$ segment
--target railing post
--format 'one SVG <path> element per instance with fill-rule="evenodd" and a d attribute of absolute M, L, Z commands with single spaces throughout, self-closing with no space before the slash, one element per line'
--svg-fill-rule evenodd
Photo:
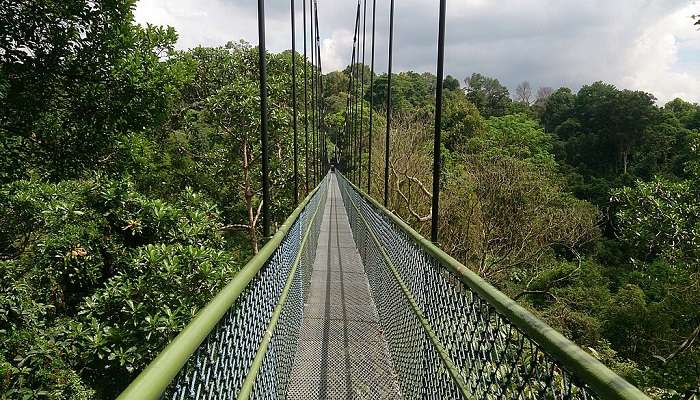
<path fill-rule="evenodd" d="M 259 55 L 260 93 L 261 140 L 262 162 L 262 173 L 263 207 L 262 211 L 263 221 L 263 234 L 266 238 L 270 236 L 270 227 L 269 208 L 270 202 L 269 189 L 268 136 L 267 113 L 267 82 L 266 59 L 265 34 L 264 0 L 258 0 L 258 21 L 259 47 L 258 51 Z"/>
<path fill-rule="evenodd" d="M 446 0 L 440 0 L 438 40 L 437 73 L 437 79 L 435 111 L 434 141 L 433 162 L 433 179 L 432 196 L 431 219 L 431 242 L 438 242 L 439 203 L 441 166 L 441 122 L 443 91 L 444 57 L 445 25 L 446 11 Z"/>

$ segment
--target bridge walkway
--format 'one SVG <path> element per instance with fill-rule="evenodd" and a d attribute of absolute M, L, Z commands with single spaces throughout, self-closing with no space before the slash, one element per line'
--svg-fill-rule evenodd
<path fill-rule="evenodd" d="M 308 297 L 304 306 L 304 315 L 288 393 L 288 399 L 401 399 L 398 382 L 378 318 L 377 310 L 371 295 L 367 277 L 351 231 L 336 177 L 331 174 L 329 192 L 325 207 Z"/>

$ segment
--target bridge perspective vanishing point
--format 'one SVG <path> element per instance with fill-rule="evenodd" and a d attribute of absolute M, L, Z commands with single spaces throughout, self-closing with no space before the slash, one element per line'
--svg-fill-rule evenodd
<path fill-rule="evenodd" d="M 420 235 L 339 173 L 329 173 L 298 207 L 266 245 L 126 389 L 118 399 L 561 399 L 646 399 L 644 394 Z"/>

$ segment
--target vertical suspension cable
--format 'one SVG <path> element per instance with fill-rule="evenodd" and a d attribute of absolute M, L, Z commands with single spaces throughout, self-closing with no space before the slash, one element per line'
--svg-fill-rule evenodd
<path fill-rule="evenodd" d="M 319 121 L 319 80 L 318 57 L 318 36 L 317 32 L 318 28 L 317 22 L 315 18 L 317 7 L 317 1 L 314 0 L 314 5 L 312 18 L 314 18 L 314 36 L 313 34 L 314 45 L 315 69 L 314 67 L 315 81 L 315 95 L 314 99 L 315 113 L 315 149 L 316 149 L 314 161 L 315 178 L 317 183 L 319 182 L 319 162 L 320 158 Z"/>
<path fill-rule="evenodd" d="M 293 100 L 292 104 L 293 112 L 293 140 L 294 164 L 293 168 L 294 172 L 294 205 L 297 206 L 299 199 L 299 193 L 298 186 L 299 188 L 298 165 L 298 143 L 297 120 L 297 116 L 296 69 L 296 56 L 295 23 L 295 0 L 290 0 L 291 28 L 292 65 L 292 96 Z"/>
<path fill-rule="evenodd" d="M 375 38 L 376 16 L 376 0 L 373 0 L 372 21 L 371 57 L 370 78 L 370 97 L 369 120 L 368 156 L 368 167 L 367 190 L 367 194 L 371 196 L 372 160 L 372 149 L 373 145 L 372 141 L 373 125 L 374 95 L 374 75 L 375 53 Z"/>
<path fill-rule="evenodd" d="M 354 158 L 353 128 L 352 124 L 353 114 L 352 112 L 353 108 L 353 100 L 352 96 L 353 80 L 354 49 L 353 45 L 353 51 L 349 68 L 348 102 L 347 136 L 348 142 L 348 178 L 352 179 L 352 173 Z"/>
<path fill-rule="evenodd" d="M 359 85 L 358 79 L 359 75 L 358 70 L 360 46 L 358 41 L 360 26 L 360 15 L 361 5 L 360 0 L 358 0 L 357 7 L 357 19 L 355 35 L 356 56 L 353 70 L 354 76 L 353 97 L 354 101 L 353 110 L 353 131 L 354 153 L 354 163 L 355 167 L 353 171 L 353 176 L 355 184 L 359 185 L 359 181 L 358 179 L 360 168 L 359 134 L 358 117 L 359 101 L 358 97 Z"/>
<path fill-rule="evenodd" d="M 317 159 L 318 167 L 318 181 L 320 182 L 323 176 L 323 158 L 324 154 L 322 124 L 322 100 L 323 96 L 322 91 L 322 68 L 320 52 L 320 40 L 318 14 L 318 4 L 316 0 L 314 0 L 315 5 L 314 14 L 316 29 L 316 35 L 315 39 L 317 55 L 317 114 L 317 119 L 318 161 Z"/>
<path fill-rule="evenodd" d="M 431 221 L 431 238 L 432 242 L 438 242 L 439 203 L 441 168 L 441 122 L 443 91 L 444 57 L 445 25 L 446 11 L 446 0 L 440 0 L 439 23 L 437 51 L 437 81 L 435 107 L 435 114 L 433 164 L 433 183 L 432 192 Z"/>
<path fill-rule="evenodd" d="M 343 147 L 343 171 L 347 173 L 350 169 L 350 161 L 348 157 L 350 153 L 351 148 L 350 135 L 350 116 L 351 100 L 350 95 L 352 82 L 351 81 L 351 75 L 348 78 L 347 96 L 345 112 Z M 354 53 L 351 59 L 351 66 L 352 64 L 352 58 L 354 57 Z"/>
<path fill-rule="evenodd" d="M 310 1 L 310 20 L 311 18 L 310 31 L 311 57 L 311 140 L 312 154 L 311 159 L 312 177 L 313 186 L 316 187 L 316 165 L 315 160 L 316 160 L 315 119 L 316 118 L 315 111 L 315 101 L 316 97 L 315 90 L 315 55 L 313 11 L 315 1 Z"/>
<path fill-rule="evenodd" d="M 322 65 L 320 51 L 320 39 L 318 21 L 317 22 L 317 42 L 318 50 L 317 54 L 318 72 L 318 111 L 319 147 L 320 148 L 319 155 L 319 180 L 323 179 L 323 172 L 325 165 L 325 154 L 326 150 L 325 141 L 325 132 L 323 126 L 323 78 Z"/>
<path fill-rule="evenodd" d="M 393 36 L 394 14 L 394 0 L 390 0 L 390 13 L 389 36 L 388 59 L 388 69 L 387 92 L 387 107 L 385 143 L 385 157 L 384 180 L 384 206 L 388 208 L 388 204 L 389 156 L 390 135 L 391 117 L 391 102 L 391 87 L 392 69 L 393 47 Z"/>
<path fill-rule="evenodd" d="M 316 8 L 316 0 L 313 0 L 311 8 L 311 24 L 312 28 L 311 41 L 313 47 L 314 67 L 313 71 L 314 79 L 314 86 L 313 90 L 314 94 L 314 102 L 313 106 L 314 110 L 314 122 L 312 126 L 314 127 L 314 181 L 318 183 L 318 154 L 319 150 L 318 145 L 318 53 L 316 47 L 316 28 L 317 28 L 314 16 Z"/>
<path fill-rule="evenodd" d="M 307 45 L 306 34 L 307 30 L 306 23 L 306 6 L 307 0 L 303 0 L 303 30 L 304 46 L 303 44 L 304 60 L 303 76 L 304 82 L 304 121 L 305 149 L 304 147 L 305 155 L 305 193 L 309 194 L 309 164 L 308 162 L 309 158 L 308 145 L 309 147 L 308 138 L 308 95 L 307 88 L 308 84 L 307 73 L 308 66 L 307 53 Z"/>
<path fill-rule="evenodd" d="M 358 173 L 361 167 L 360 164 L 360 155 L 359 134 L 360 129 L 358 121 L 359 111 L 359 63 L 360 59 L 359 32 L 359 24 L 358 26 L 358 42 L 356 59 L 354 72 L 355 74 L 355 83 L 353 91 L 354 97 L 354 110 L 353 110 L 355 134 L 354 133 L 355 147 L 355 163 L 356 167 L 354 173 L 354 180 L 356 185 L 359 185 L 358 177 Z"/>
<path fill-rule="evenodd" d="M 363 21 L 362 44 L 362 57 L 360 81 L 360 87 L 359 100 L 360 104 L 359 125 L 359 153 L 358 176 L 358 187 L 361 187 L 362 170 L 363 136 L 363 132 L 364 90 L 364 76 L 365 64 L 366 42 L 365 38 L 366 36 L 366 26 L 367 0 L 363 0 Z"/>
<path fill-rule="evenodd" d="M 351 128 L 352 152 L 352 158 L 353 170 L 350 179 L 356 184 L 357 156 L 357 127 L 356 120 L 357 110 L 356 106 L 357 102 L 356 92 L 357 82 L 357 54 L 356 54 L 353 61 L 351 71 L 352 76 L 351 99 L 351 120 L 350 124 Z"/>
<path fill-rule="evenodd" d="M 358 2 L 353 38 L 353 43 L 351 59 L 349 66 L 348 77 L 347 98 L 345 112 L 345 117 L 343 131 L 343 145 L 341 149 L 342 163 L 342 170 L 348 174 L 348 177 L 352 178 L 353 156 L 352 123 L 352 103 L 353 73 L 353 68 L 355 59 L 356 43 L 356 37 L 358 25 L 359 11 L 359 0 Z"/>
<path fill-rule="evenodd" d="M 349 102 L 349 94 L 346 99 L 346 103 L 344 117 L 343 131 L 342 135 L 340 151 L 340 158 L 339 163 L 341 167 L 341 171 L 346 172 L 347 160 L 346 162 L 348 128 L 348 124 Z M 349 93 L 349 86 L 348 87 L 347 92 L 345 93 Z M 349 85 L 349 79 L 347 84 Z"/>
<path fill-rule="evenodd" d="M 349 179 L 354 180 L 356 165 L 356 147 L 357 149 L 355 138 L 355 105 L 356 101 L 354 91 L 356 84 L 356 76 L 357 44 L 357 38 L 359 27 L 360 3 L 358 0 L 355 25 L 353 37 L 353 48 L 350 67 L 350 83 L 349 87 L 350 109 L 349 127 L 350 157 L 350 164 Z"/>
<path fill-rule="evenodd" d="M 321 116 L 322 108 L 322 76 L 320 54 L 320 39 L 318 19 L 318 4 L 316 3 L 315 13 L 316 29 L 317 63 L 317 128 L 318 150 L 318 176 L 319 182 L 322 177 L 322 162 L 323 156 L 322 139 L 323 135 L 322 130 L 322 114 Z"/>
<path fill-rule="evenodd" d="M 268 141 L 267 106 L 267 82 L 266 59 L 265 34 L 264 0 L 258 0 L 258 21 L 259 47 L 258 51 L 259 55 L 260 93 L 261 142 L 262 160 L 262 178 L 263 200 L 262 214 L 263 218 L 263 233 L 264 237 L 270 237 L 270 228 L 269 207 L 270 203 L 269 186 Z"/>

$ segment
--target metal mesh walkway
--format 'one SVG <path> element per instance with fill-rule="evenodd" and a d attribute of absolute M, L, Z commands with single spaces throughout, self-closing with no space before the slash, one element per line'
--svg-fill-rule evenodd
<path fill-rule="evenodd" d="M 398 380 L 394 371 L 369 287 L 360 256 L 356 247 L 335 176 L 330 176 L 330 191 L 326 202 L 308 296 L 304 308 L 304 315 L 288 393 L 288 399 L 400 399 Z"/>

